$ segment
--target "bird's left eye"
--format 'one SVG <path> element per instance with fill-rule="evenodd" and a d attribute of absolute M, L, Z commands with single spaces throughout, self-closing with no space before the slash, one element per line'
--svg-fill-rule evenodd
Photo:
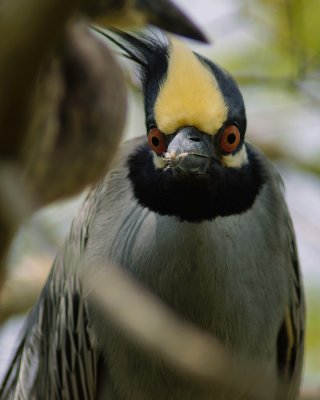
<path fill-rule="evenodd" d="M 148 141 L 150 148 L 158 154 L 162 154 L 162 153 L 166 152 L 167 148 L 166 139 L 164 134 L 157 128 L 151 128 L 148 133 Z"/>
<path fill-rule="evenodd" d="M 234 125 L 230 125 L 224 129 L 220 138 L 220 150 L 224 153 L 231 153 L 236 150 L 240 142 L 241 138 L 241 136 L 238 128 Z"/>

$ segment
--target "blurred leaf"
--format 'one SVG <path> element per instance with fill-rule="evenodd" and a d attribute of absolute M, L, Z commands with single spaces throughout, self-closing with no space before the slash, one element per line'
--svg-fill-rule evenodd
<path fill-rule="evenodd" d="M 295 65 L 297 74 L 301 77 L 306 75 L 306 73 L 316 70 L 320 65 L 320 26 L 319 22 L 320 8 L 320 2 L 317 0 L 260 0 L 261 4 L 265 9 L 267 15 L 272 16 L 268 22 L 270 27 L 273 31 L 274 37 L 274 44 L 282 52 L 284 57 L 290 58 Z"/>

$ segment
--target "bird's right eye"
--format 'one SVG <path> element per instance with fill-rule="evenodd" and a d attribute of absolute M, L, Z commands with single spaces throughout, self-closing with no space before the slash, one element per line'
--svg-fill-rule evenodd
<path fill-rule="evenodd" d="M 234 125 L 228 125 L 224 130 L 220 138 L 220 150 L 224 153 L 229 154 L 236 150 L 241 140 L 241 136 L 238 127 Z"/>
<path fill-rule="evenodd" d="M 151 149 L 158 154 L 162 154 L 166 152 L 167 148 L 167 145 L 165 136 L 158 128 L 154 127 L 149 130 L 148 135 L 148 142 Z"/>

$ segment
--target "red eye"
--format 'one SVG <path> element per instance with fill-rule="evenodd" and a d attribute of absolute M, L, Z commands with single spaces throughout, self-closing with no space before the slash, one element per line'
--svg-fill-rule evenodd
<path fill-rule="evenodd" d="M 220 148 L 222 152 L 227 153 L 231 153 L 235 150 L 236 150 L 240 142 L 241 138 L 241 136 L 238 128 L 234 125 L 229 125 L 231 126 L 226 127 L 223 132 L 220 139 Z"/>
<path fill-rule="evenodd" d="M 164 134 L 157 128 L 152 128 L 149 130 L 148 137 L 148 141 L 150 148 L 158 154 L 162 154 L 162 153 L 166 152 L 167 148 L 166 139 Z"/>

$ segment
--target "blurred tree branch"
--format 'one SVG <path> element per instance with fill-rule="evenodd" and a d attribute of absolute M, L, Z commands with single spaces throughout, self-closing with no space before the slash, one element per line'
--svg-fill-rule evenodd
<path fill-rule="evenodd" d="M 80 19 L 70 18 L 76 6 L 76 0 L 65 3 L 53 1 L 44 2 L 37 0 L 26 2 L 19 0 L 5 0 L 0 3 L 0 37 L 7 39 L 0 42 L 0 147 L 0 286 L 4 263 L 11 240 L 18 225 L 37 208 L 49 202 L 75 194 L 88 184 L 96 182 L 105 171 L 120 140 L 124 125 L 126 106 L 126 91 L 122 73 L 110 50 L 90 33 Z"/>
<path fill-rule="evenodd" d="M 48 274 L 51 268 L 51 259 L 44 257 L 38 258 L 24 258 L 23 262 L 15 267 L 13 271 L 11 271 L 3 286 L 3 289 L 0 294 L 0 325 L 4 323 L 6 320 L 14 315 L 26 314 L 32 307 L 39 296 L 44 285 L 47 279 Z"/>
<path fill-rule="evenodd" d="M 63 33 L 63 29 L 76 4 L 75 0 L 67 2 L 52 0 L 45 1 L 39 0 L 31 0 L 27 2 L 19 0 L 1 0 L 0 5 L 0 131 L 0 168 L 3 176 L 11 168 L 15 169 L 15 174 L 19 174 L 20 164 L 12 165 L 19 161 L 29 125 L 35 84 L 41 63 L 57 42 Z M 8 223 L 8 210 L 4 206 L 5 201 L 0 199 L 1 210 L 0 215 L 0 288 L 1 286 L 1 272 L 10 242 L 15 230 L 15 226 Z M 2 194 L 6 189 L 2 187 L 0 191 Z"/>
<path fill-rule="evenodd" d="M 23 145 L 30 115 L 33 94 L 33 90 L 40 66 L 44 58 L 62 36 L 65 24 L 77 4 L 77 0 L 71 0 L 67 2 L 59 0 L 31 0 L 27 2 L 20 0 L 3 0 L 0 4 L 0 35 L 1 39 L 0 46 L 0 131 L 2 132 L 0 142 L 1 158 L 13 159 L 19 156 Z"/>

